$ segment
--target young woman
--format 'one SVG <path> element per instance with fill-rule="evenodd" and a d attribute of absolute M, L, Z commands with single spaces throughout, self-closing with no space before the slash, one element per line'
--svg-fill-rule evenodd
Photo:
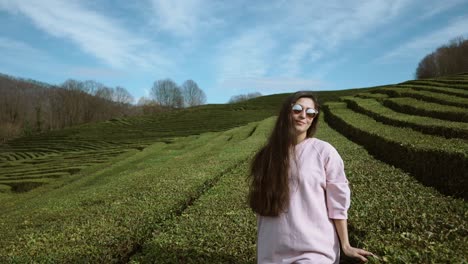
<path fill-rule="evenodd" d="M 365 256 L 374 255 L 367 251 L 349 246 L 347 224 L 347 211 L 350 205 L 350 191 L 344 170 L 343 161 L 334 147 L 328 143 L 313 137 L 317 129 L 318 118 L 320 113 L 317 99 L 309 92 L 298 92 L 289 96 L 284 102 L 272 133 L 267 143 L 255 156 L 251 165 L 251 182 L 249 196 L 250 207 L 257 213 L 257 263 L 339 263 L 340 255 L 340 245 L 345 255 L 367 261 Z"/>

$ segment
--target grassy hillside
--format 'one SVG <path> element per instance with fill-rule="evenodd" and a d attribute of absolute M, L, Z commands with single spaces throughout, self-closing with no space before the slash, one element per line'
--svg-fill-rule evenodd
<path fill-rule="evenodd" d="M 3 213 L 0 223 L 0 261 L 29 262 L 30 260 L 72 263 L 84 261 L 101 262 L 123 261 L 166 221 L 181 213 L 201 195 L 221 178 L 247 159 L 263 142 L 263 137 L 256 136 L 264 134 L 271 122 L 267 120 L 224 132 L 212 133 L 175 139 L 171 144 L 156 143 L 142 151 L 112 160 L 102 167 L 82 172 L 75 176 L 80 178 L 61 187 L 51 190 L 40 188 L 24 194 L 5 197 L 1 200 L 0 209 Z"/>
<path fill-rule="evenodd" d="M 53 190 L 39 188 L 30 192 L 1 199 L 0 209 L 3 213 L 0 223 L 0 262 L 104 262 L 163 263 L 253 263 L 255 256 L 255 215 L 246 207 L 245 198 L 247 189 L 245 179 L 249 161 L 253 153 L 264 141 L 273 123 L 273 118 L 267 120 L 231 130 L 175 139 L 171 144 L 157 143 L 131 155 L 118 157 L 97 169 L 79 172 L 80 179 Z M 353 202 L 349 213 L 350 235 L 353 244 L 372 250 L 388 263 L 457 263 L 465 253 L 467 203 L 440 194 L 436 190 L 423 186 L 406 173 L 373 158 L 362 148 L 330 128 L 322 121 L 318 137 L 332 143 L 343 156 L 352 191 Z M 344 258 L 344 263 L 354 263 Z"/>
<path fill-rule="evenodd" d="M 275 115 L 285 94 L 261 97 L 231 105 L 208 105 L 152 116 L 111 120 L 14 140 L 0 147 L 0 263 L 38 263 L 255 263 L 255 215 L 247 208 L 245 200 L 247 189 L 245 179 L 251 157 L 264 142 L 272 127 Z M 351 184 L 352 204 L 349 213 L 349 231 L 352 244 L 369 250 L 382 257 L 370 263 L 466 263 L 468 253 L 467 204 L 465 198 L 467 188 L 468 154 L 466 112 L 464 94 L 468 87 L 468 74 L 441 79 L 415 81 L 381 87 L 318 93 L 325 112 L 317 137 L 327 141 L 337 148 L 345 163 L 346 173 Z M 457 105 L 441 103 L 454 95 Z M 355 263 L 344 257 L 341 263 Z M 445 113 L 451 113 L 449 119 L 443 119 Z"/>
<path fill-rule="evenodd" d="M 171 142 L 172 138 L 225 130 L 276 115 L 282 100 L 288 94 L 279 94 L 257 98 L 248 101 L 235 104 L 206 105 L 148 116 L 114 119 L 105 122 L 91 123 L 53 132 L 26 137 L 18 138 L 0 146 L 0 194 L 26 192 L 32 189 L 57 181 L 66 176 L 73 175 L 88 167 L 107 162 L 116 156 L 136 150 L 140 151 L 146 147 L 157 142 Z M 349 95 L 361 90 L 346 90 L 342 91 L 317 92 L 322 103 L 331 100 L 336 100 L 341 96 Z"/>

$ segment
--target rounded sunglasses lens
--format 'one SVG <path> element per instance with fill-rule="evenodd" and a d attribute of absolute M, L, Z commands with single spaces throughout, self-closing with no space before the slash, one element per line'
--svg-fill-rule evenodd
<path fill-rule="evenodd" d="M 297 104 L 296 104 L 292 107 L 292 111 L 296 114 L 297 114 L 301 113 L 302 109 L 302 106 Z"/>
<path fill-rule="evenodd" d="M 307 109 L 306 113 L 310 118 L 314 118 L 315 117 L 317 113 L 316 110 L 312 109 Z"/>

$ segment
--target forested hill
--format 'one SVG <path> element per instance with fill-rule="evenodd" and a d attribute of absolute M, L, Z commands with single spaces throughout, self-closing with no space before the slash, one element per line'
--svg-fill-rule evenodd
<path fill-rule="evenodd" d="M 165 107 L 149 102 L 142 105 L 131 105 L 122 99 L 128 98 L 128 91 L 110 88 L 93 81 L 86 81 L 76 85 L 70 80 L 59 86 L 49 84 L 29 79 L 18 78 L 6 75 L 0 73 L 0 144 L 14 138 L 58 130 L 77 125 L 102 121 L 118 118 L 164 112 L 170 110 L 170 107 Z M 324 101 L 331 99 L 338 99 L 337 95 L 348 95 L 355 92 L 355 89 L 337 92 L 317 92 Z M 267 109 L 276 109 L 275 98 L 282 99 L 283 95 L 267 96 L 263 99 L 258 99 L 259 103 L 265 100 Z M 209 110 L 211 106 L 206 106 Z"/>
<path fill-rule="evenodd" d="M 109 89 L 105 87 L 101 87 L 98 94 L 93 95 L 72 87 L 65 88 L 29 79 L 16 78 L 8 75 L 0 74 L 0 143 L 12 138 L 24 135 L 29 135 L 47 131 L 55 130 L 80 124 L 107 120 L 113 118 L 139 114 L 136 108 L 128 104 L 111 100 L 108 95 Z"/>

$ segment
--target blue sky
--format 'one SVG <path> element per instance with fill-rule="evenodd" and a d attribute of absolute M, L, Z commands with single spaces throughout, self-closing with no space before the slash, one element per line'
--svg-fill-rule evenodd
<path fill-rule="evenodd" d="M 111 87 L 123 86 L 137 99 L 148 95 L 155 80 L 170 78 L 180 85 L 186 80 L 193 79 L 205 92 L 209 103 L 225 103 L 234 95 L 256 92 L 266 95 L 301 90 L 337 90 L 373 86 L 400 82 L 414 78 L 415 68 L 424 56 L 458 36 L 468 37 L 468 0 L 431 0 L 279 1 L 219 1 L 197 0 L 172 1 L 156 0 L 125 1 L 23 0 L 0 0 L 0 73 L 56 84 L 60 84 L 69 78 L 80 80 L 94 80 Z"/>

